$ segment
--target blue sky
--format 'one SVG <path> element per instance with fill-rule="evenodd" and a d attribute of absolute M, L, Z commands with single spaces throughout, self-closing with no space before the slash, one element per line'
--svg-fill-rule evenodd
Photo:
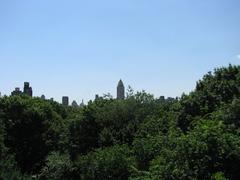
<path fill-rule="evenodd" d="M 234 0 L 100 0 L 64 0 L 0 0 L 0 92 L 7 95 L 16 87 L 22 87 L 24 81 L 29 81 L 32 85 L 35 97 L 45 93 L 47 98 L 53 97 L 60 102 L 62 95 L 68 95 L 72 101 L 74 99 L 80 102 L 82 98 L 86 100 L 93 99 L 96 94 L 110 93 L 115 97 L 117 82 L 121 77 L 126 86 L 131 85 L 134 90 L 145 90 L 157 97 L 161 95 L 170 96 L 180 96 L 183 92 L 187 93 L 194 89 L 196 82 L 206 73 L 217 67 L 225 66 L 230 63 L 239 65 L 240 59 L 240 0 Z"/>

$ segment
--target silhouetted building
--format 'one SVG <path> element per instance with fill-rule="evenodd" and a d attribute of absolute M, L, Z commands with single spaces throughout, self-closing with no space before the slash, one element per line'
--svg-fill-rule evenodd
<path fill-rule="evenodd" d="M 82 107 L 84 107 L 84 102 L 83 99 L 79 106 Z"/>
<path fill-rule="evenodd" d="M 165 101 L 165 97 L 164 96 L 160 96 L 159 100 L 161 101 Z"/>
<path fill-rule="evenodd" d="M 118 83 L 117 90 L 117 99 L 125 99 L 125 88 L 123 83 L 121 79 L 120 80 Z"/>
<path fill-rule="evenodd" d="M 32 93 L 33 95 L 32 90 L 32 86 L 31 88 L 29 82 L 24 82 L 24 88 L 23 93 L 32 97 Z"/>
<path fill-rule="evenodd" d="M 41 95 L 41 99 L 45 100 L 45 98 L 46 100 L 45 95 Z"/>
<path fill-rule="evenodd" d="M 69 100 L 68 96 L 63 96 L 62 99 L 62 105 L 67 106 L 69 105 Z"/>
<path fill-rule="evenodd" d="M 95 96 L 95 101 L 99 100 L 103 100 L 105 98 L 103 96 L 99 96 L 97 93 Z M 104 94 L 104 96 L 105 96 L 105 95 Z"/>
<path fill-rule="evenodd" d="M 170 97 L 169 97 L 165 100 L 168 102 L 173 102 L 177 99 Z"/>
<path fill-rule="evenodd" d="M 17 95 L 23 94 L 22 93 L 22 92 L 19 87 L 16 87 L 14 91 L 11 92 L 11 94 L 12 96 Z"/>
<path fill-rule="evenodd" d="M 164 103 L 165 101 L 165 96 L 160 96 L 160 98 L 158 100 L 159 102 Z"/>
<path fill-rule="evenodd" d="M 78 106 L 77 102 L 74 100 L 72 103 L 72 107 L 77 108 Z"/>
<path fill-rule="evenodd" d="M 95 100 L 98 100 L 99 99 L 99 95 L 97 93 L 95 96 Z"/>

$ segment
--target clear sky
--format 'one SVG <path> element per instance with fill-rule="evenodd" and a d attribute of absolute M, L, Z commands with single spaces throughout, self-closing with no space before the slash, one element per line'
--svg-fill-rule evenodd
<path fill-rule="evenodd" d="M 161 95 L 170 96 L 180 96 L 183 92 L 187 93 L 194 89 L 196 82 L 206 73 L 217 67 L 225 66 L 230 63 L 239 65 L 240 59 L 240 0 L 234 0 L 63 0 L 0 0 L 0 92 L 7 95 L 16 87 L 22 87 L 24 81 L 29 81 L 33 88 L 34 96 L 45 94 L 47 98 L 53 97 L 60 102 L 62 95 L 69 95 L 71 102 L 74 98 L 78 103 L 83 99 L 88 100 L 94 98 L 95 94 L 101 95 L 110 92 L 115 98 L 117 82 L 121 77 L 126 86 L 131 85 L 134 90 L 145 90 L 157 97 Z"/>

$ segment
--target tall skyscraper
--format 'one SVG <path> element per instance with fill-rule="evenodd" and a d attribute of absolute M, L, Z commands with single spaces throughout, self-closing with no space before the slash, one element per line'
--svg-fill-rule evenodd
<path fill-rule="evenodd" d="M 62 105 L 67 106 L 69 106 L 69 100 L 68 96 L 63 96 L 62 99 Z"/>
<path fill-rule="evenodd" d="M 32 86 L 31 88 L 29 82 L 24 82 L 24 89 L 23 93 L 32 97 L 33 92 L 32 91 Z"/>
<path fill-rule="evenodd" d="M 120 80 L 118 83 L 117 88 L 117 99 L 125 99 L 125 88 L 123 83 L 121 79 Z"/>

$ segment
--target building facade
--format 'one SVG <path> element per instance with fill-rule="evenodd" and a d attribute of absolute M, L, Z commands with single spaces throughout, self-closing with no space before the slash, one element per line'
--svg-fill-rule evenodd
<path fill-rule="evenodd" d="M 62 105 L 67 106 L 69 106 L 69 100 L 68 96 L 63 96 L 62 99 Z"/>
<path fill-rule="evenodd" d="M 32 87 L 30 87 L 30 83 L 28 82 L 24 82 L 24 89 L 23 93 L 32 97 L 33 92 L 32 91 Z"/>

